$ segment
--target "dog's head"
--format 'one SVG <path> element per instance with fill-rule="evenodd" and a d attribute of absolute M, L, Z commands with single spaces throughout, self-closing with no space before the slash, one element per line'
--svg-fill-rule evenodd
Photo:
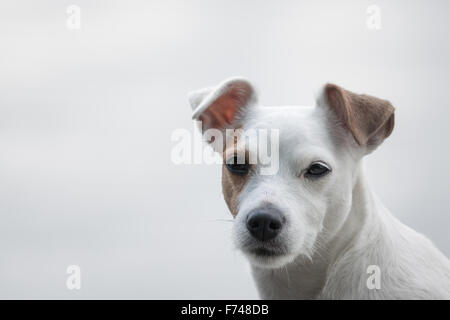
<path fill-rule="evenodd" d="M 352 202 L 352 191 L 355 185 L 361 158 L 372 151 L 392 132 L 394 125 L 394 107 L 387 101 L 366 95 L 356 94 L 331 84 L 326 85 L 320 94 L 315 108 L 301 107 L 264 107 L 258 106 L 254 87 L 245 79 L 229 79 L 216 87 L 203 89 L 190 94 L 190 101 L 194 111 L 193 118 L 202 121 L 202 129 L 215 150 L 223 157 L 222 181 L 223 193 L 227 204 L 234 218 L 234 241 L 254 265 L 271 268 L 281 267 L 302 255 L 311 257 L 321 238 L 331 238 L 343 224 L 350 210 Z M 276 171 L 264 174 L 257 148 L 263 145 L 248 143 L 248 132 L 269 132 L 275 129 L 279 134 L 268 136 L 280 138 L 271 147 L 272 160 L 277 162 Z M 248 161 L 256 153 L 255 161 Z M 219 139 L 221 133 L 224 138 Z"/>

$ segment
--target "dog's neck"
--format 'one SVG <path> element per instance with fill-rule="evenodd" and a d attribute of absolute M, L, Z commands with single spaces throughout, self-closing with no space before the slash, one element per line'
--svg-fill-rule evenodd
<path fill-rule="evenodd" d="M 284 267 L 276 270 L 252 267 L 252 272 L 262 298 L 267 299 L 313 299 L 319 296 L 325 283 L 328 269 L 335 262 L 348 246 L 356 242 L 359 236 L 368 224 L 372 224 L 374 219 L 379 219 L 377 206 L 374 196 L 367 184 L 363 172 L 362 168 L 359 168 L 352 194 L 352 206 L 344 222 L 335 234 L 331 238 L 324 240 L 316 250 L 311 258 L 303 257 L 298 257 L 295 261 Z M 321 234 L 318 238 L 324 238 Z"/>

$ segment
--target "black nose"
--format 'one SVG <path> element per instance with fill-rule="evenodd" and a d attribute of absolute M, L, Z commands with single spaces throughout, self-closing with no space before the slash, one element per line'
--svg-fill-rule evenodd
<path fill-rule="evenodd" d="M 274 209 L 268 210 L 257 210 L 252 212 L 248 215 L 247 222 L 247 228 L 252 236 L 261 241 L 266 241 L 275 238 L 280 232 L 282 228 L 283 222 L 282 216 L 280 212 Z"/>

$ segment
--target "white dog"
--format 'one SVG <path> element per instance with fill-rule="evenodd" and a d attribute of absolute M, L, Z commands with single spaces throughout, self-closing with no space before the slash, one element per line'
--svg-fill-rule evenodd
<path fill-rule="evenodd" d="M 204 89 L 191 93 L 189 99 L 194 111 L 193 118 L 203 121 L 203 131 L 210 129 L 224 131 L 228 129 L 279 129 L 279 168 L 274 175 L 262 175 L 259 164 L 249 163 L 248 158 L 252 150 L 245 149 L 246 161 L 239 163 L 236 153 L 246 145 L 240 142 L 239 136 L 220 150 L 215 148 L 224 158 L 222 183 L 225 200 L 234 218 L 234 240 L 237 246 L 249 259 L 260 296 L 267 299 L 450 299 L 450 261 L 425 237 L 399 222 L 380 202 L 368 186 L 362 168 L 362 158 L 380 145 L 392 132 L 394 125 L 394 108 L 388 101 L 365 95 L 356 94 L 331 84 L 326 85 L 320 94 L 315 108 L 301 107 L 262 107 L 257 105 L 256 93 L 251 84 L 243 79 L 234 78 L 226 81 L 216 87 Z"/>

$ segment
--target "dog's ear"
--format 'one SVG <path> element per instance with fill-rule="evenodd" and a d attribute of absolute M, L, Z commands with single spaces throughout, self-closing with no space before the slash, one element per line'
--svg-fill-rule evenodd
<path fill-rule="evenodd" d="M 389 101 L 363 94 L 357 94 L 346 90 L 333 84 L 327 84 L 324 89 L 324 97 L 329 107 L 337 117 L 339 121 L 352 135 L 354 139 L 359 146 L 364 147 L 369 152 L 373 150 L 379 145 L 390 135 L 394 127 L 394 108 Z"/>
<path fill-rule="evenodd" d="M 192 118 L 202 121 L 203 131 L 212 128 L 222 130 L 228 128 L 236 128 L 239 124 L 237 123 L 238 117 L 244 109 L 252 105 L 256 102 L 256 94 L 254 89 L 250 82 L 244 79 L 238 78 L 234 78 L 225 81 L 217 86 L 210 88 L 206 88 L 189 93 L 189 101 L 193 110 Z"/>

